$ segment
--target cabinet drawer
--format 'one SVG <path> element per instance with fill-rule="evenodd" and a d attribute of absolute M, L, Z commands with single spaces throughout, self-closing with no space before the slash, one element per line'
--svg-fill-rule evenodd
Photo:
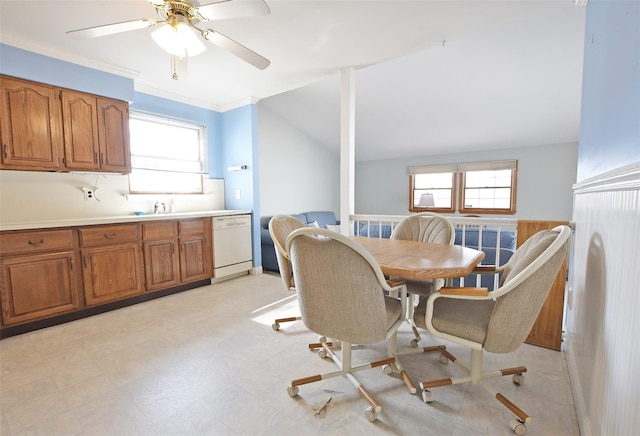
<path fill-rule="evenodd" d="M 201 235 L 206 233 L 206 224 L 205 219 L 187 219 L 185 220 L 181 220 L 178 222 L 179 228 L 179 236 L 190 235 Z"/>
<path fill-rule="evenodd" d="M 144 240 L 157 239 L 164 239 L 171 238 L 177 236 L 178 231 L 177 228 L 177 221 L 162 221 L 160 222 L 151 222 L 142 224 L 143 238 Z"/>
<path fill-rule="evenodd" d="M 0 234 L 0 255 L 16 253 L 24 253 L 73 249 L 73 231 L 69 229 L 64 230 L 58 230 L 36 231 L 13 233 L 6 233 Z"/>
<path fill-rule="evenodd" d="M 79 229 L 80 241 L 81 246 L 86 247 L 120 243 L 127 242 L 137 242 L 139 238 L 139 224 L 128 224 L 126 225 L 121 225 L 99 226 L 83 228 Z"/>

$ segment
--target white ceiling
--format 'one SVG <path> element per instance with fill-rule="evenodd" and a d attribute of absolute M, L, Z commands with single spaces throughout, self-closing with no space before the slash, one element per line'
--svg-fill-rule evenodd
<path fill-rule="evenodd" d="M 475 0 L 471 1 L 393 0 L 267 0 L 271 15 L 212 21 L 209 26 L 270 59 L 272 64 L 263 72 L 211 44 L 204 53 L 189 60 L 189 77 L 182 81 L 169 79 L 169 56 L 153 43 L 149 28 L 90 40 L 74 40 L 64 33 L 69 30 L 142 18 L 157 18 L 154 7 L 145 0 L 59 1 L 0 0 L 0 42 L 95 68 L 135 78 L 136 90 L 220 111 L 258 100 L 323 145 L 338 151 L 340 124 L 340 70 L 345 67 L 356 68 L 356 160 L 431 155 L 469 150 L 492 149 L 572 142 L 578 141 L 584 36 L 585 8 L 567 0 Z"/>

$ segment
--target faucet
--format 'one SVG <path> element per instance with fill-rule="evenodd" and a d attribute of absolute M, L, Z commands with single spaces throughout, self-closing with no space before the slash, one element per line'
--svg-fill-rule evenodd
<path fill-rule="evenodd" d="M 167 212 L 166 205 L 166 203 L 162 202 L 156 202 L 154 206 L 154 214 L 163 214 Z"/>

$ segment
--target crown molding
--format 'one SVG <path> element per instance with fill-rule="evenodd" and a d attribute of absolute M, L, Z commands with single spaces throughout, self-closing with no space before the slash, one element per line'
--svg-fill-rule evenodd
<path fill-rule="evenodd" d="M 89 59 L 79 56 L 73 55 L 69 53 L 57 50 L 44 46 L 19 38 L 10 35 L 2 34 L 0 37 L 0 43 L 1 43 L 38 54 L 85 67 L 133 79 L 139 76 L 139 72 Z"/>

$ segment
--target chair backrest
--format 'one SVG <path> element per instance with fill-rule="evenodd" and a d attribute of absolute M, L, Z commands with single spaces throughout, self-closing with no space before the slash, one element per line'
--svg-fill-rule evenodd
<path fill-rule="evenodd" d="M 409 216 L 403 220 L 396 226 L 391 235 L 391 239 L 409 240 L 432 243 L 453 244 L 455 239 L 455 229 L 451 221 L 439 214 L 429 212 L 425 212 Z"/>
<path fill-rule="evenodd" d="M 370 253 L 351 239 L 330 230 L 314 228 L 305 228 L 293 231 L 287 240 L 287 250 L 290 256 L 302 319 L 308 329 L 322 335 L 353 344 L 371 344 L 385 340 L 387 333 L 386 311 L 383 290 L 386 283 L 380 267 Z"/>
<path fill-rule="evenodd" d="M 289 290 L 295 287 L 291 265 L 288 254 L 285 249 L 285 243 L 287 238 L 291 232 L 297 229 L 306 227 L 301 221 L 289 215 L 275 215 L 269 222 L 269 233 L 273 241 L 280 274 L 285 288 Z"/>
<path fill-rule="evenodd" d="M 498 295 L 490 320 L 484 345 L 485 350 L 496 353 L 509 353 L 518 348 L 526 339 L 541 310 L 558 272 L 567 255 L 568 240 L 571 232 L 568 226 L 560 226 L 550 230 L 544 230 L 533 235 L 520 247 L 515 252 L 505 267 L 500 288 L 494 292 Z"/>

